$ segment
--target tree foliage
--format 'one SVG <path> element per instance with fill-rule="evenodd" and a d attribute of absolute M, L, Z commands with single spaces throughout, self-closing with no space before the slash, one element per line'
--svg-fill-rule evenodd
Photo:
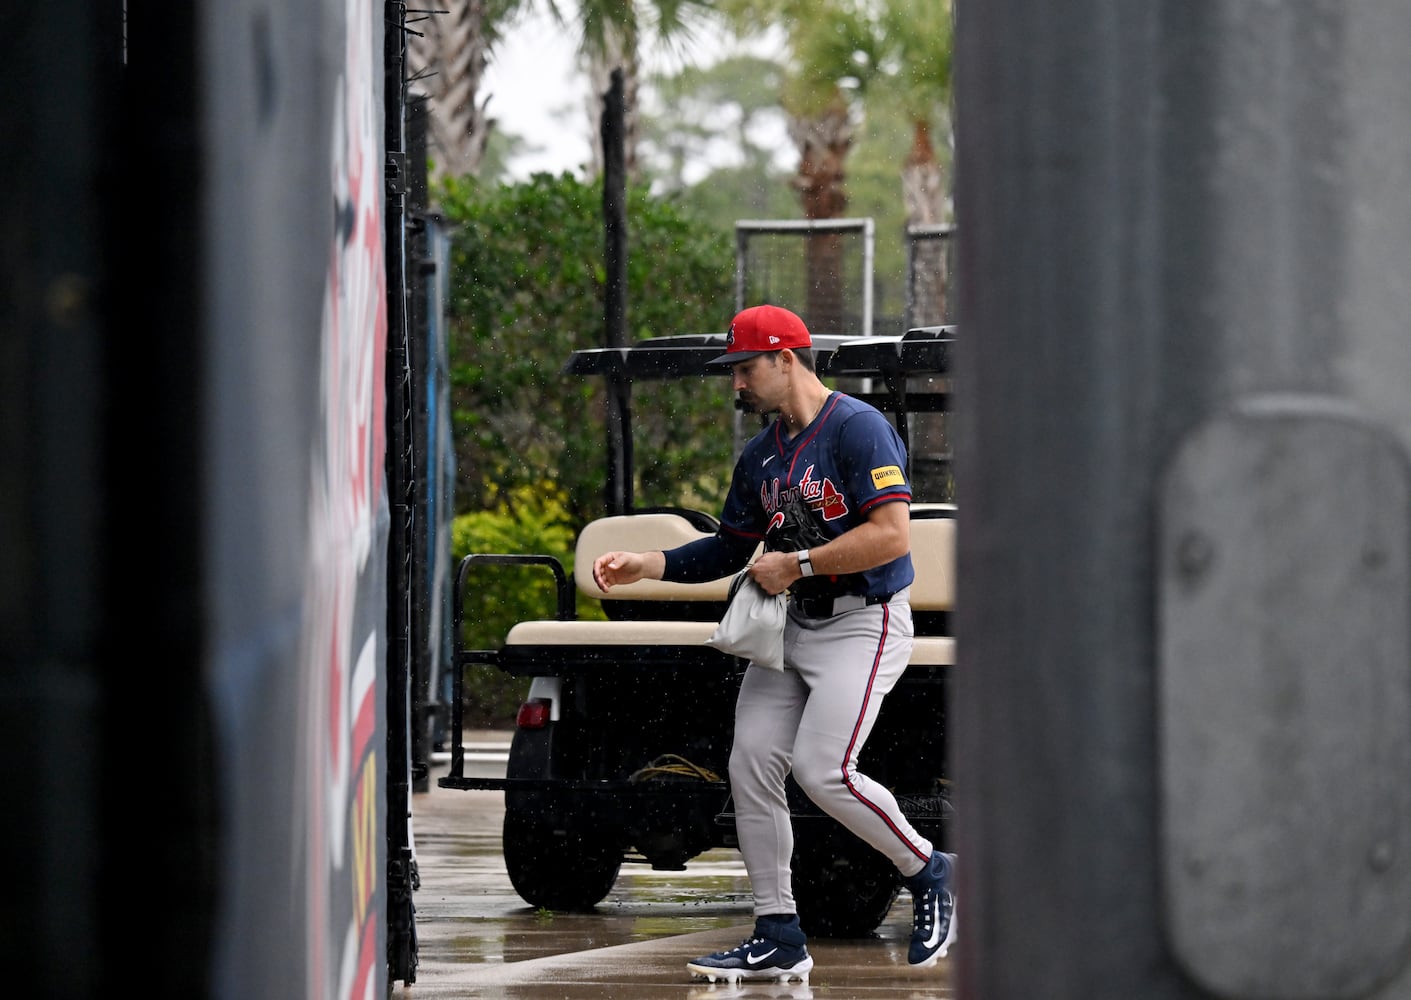
<path fill-rule="evenodd" d="M 551 479 L 505 491 L 493 490 L 489 508 L 463 514 L 453 520 L 451 544 L 454 565 L 459 567 L 468 554 L 542 554 L 558 559 L 571 581 L 575 535 L 565 503 L 564 492 Z M 553 617 L 556 606 L 555 578 L 550 568 L 542 565 L 507 565 L 488 562 L 471 564 L 465 571 L 462 636 L 466 649 L 498 649 L 510 628 L 519 621 Z M 506 674 L 491 664 L 468 665 L 463 673 L 465 724 L 499 726 L 511 721 L 527 690 L 528 679 Z M 583 618 L 604 618 L 599 603 L 592 602 L 579 610 Z"/>
<path fill-rule="evenodd" d="M 953 0 L 717 0 L 718 9 L 740 32 L 755 32 L 781 25 L 787 37 L 786 72 L 779 94 L 780 104 L 792 114 L 791 132 L 801 151 L 798 184 L 806 217 L 826 218 L 840 214 L 861 215 L 851 197 L 849 154 L 857 138 L 856 125 L 884 108 L 902 112 L 909 121 L 909 134 L 891 151 L 908 223 L 936 223 L 948 220 L 948 171 L 936 148 L 937 138 L 949 149 Z"/>
<path fill-rule="evenodd" d="M 761 145 L 765 131 L 752 129 L 778 110 L 776 90 L 782 70 L 770 62 L 751 57 L 729 60 L 706 70 L 688 69 L 654 80 L 658 103 L 649 110 L 643 157 L 655 165 L 654 185 L 696 217 L 718 220 L 722 231 L 731 233 L 736 219 L 799 219 L 798 197 L 792 187 L 793 173 L 777 165 L 777 138 L 783 134 L 782 124 L 772 123 L 776 146 Z M 906 207 L 898 188 L 898 154 L 911 142 L 912 123 L 903 106 L 881 100 L 870 103 L 859 125 L 849 159 L 847 186 L 850 215 L 873 218 L 876 228 L 873 289 L 875 329 L 879 332 L 901 332 L 906 304 Z M 686 182 L 685 167 L 707 161 L 706 150 L 733 142 L 741 151 L 741 163 L 715 167 L 694 183 Z"/>
<path fill-rule="evenodd" d="M 606 471 L 605 388 L 600 379 L 564 375 L 562 369 L 572 350 L 604 346 L 604 238 L 601 182 L 541 174 L 523 184 L 485 186 L 470 178 L 448 179 L 438 199 L 453 232 L 448 323 L 450 332 L 454 434 L 457 446 L 457 506 L 460 511 L 490 510 L 497 499 L 553 479 L 562 488 L 568 519 L 575 529 L 603 512 Z M 724 331 L 733 312 L 733 250 L 727 229 L 695 220 L 678 206 L 650 197 L 643 186 L 628 190 L 627 314 L 630 338 Z M 699 379 L 638 383 L 633 389 L 635 457 L 633 490 L 636 506 L 678 504 L 715 511 L 729 480 L 731 394 L 728 379 L 704 376 Z"/>

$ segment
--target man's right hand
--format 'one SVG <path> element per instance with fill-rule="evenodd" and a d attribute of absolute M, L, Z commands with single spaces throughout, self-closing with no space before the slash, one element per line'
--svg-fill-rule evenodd
<path fill-rule="evenodd" d="M 662 567 L 657 570 L 656 577 L 659 577 L 664 561 L 659 553 L 645 553 L 614 551 L 599 556 L 593 564 L 592 573 L 594 582 L 602 592 L 607 593 L 612 586 L 630 584 L 650 575 L 649 557 L 656 556 Z"/>

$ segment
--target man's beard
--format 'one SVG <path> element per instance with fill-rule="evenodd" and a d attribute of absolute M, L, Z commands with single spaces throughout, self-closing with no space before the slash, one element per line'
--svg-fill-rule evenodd
<path fill-rule="evenodd" d="M 758 398 L 741 393 L 737 397 L 740 411 L 747 414 L 764 414 L 776 411 L 765 409 L 760 406 Z"/>

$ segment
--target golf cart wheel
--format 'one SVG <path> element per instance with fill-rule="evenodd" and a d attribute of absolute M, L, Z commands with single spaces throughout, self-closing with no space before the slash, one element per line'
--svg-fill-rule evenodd
<path fill-rule="evenodd" d="M 615 882 L 621 866 L 621 853 L 615 845 L 587 830 L 557 828 L 532 814 L 510 809 L 505 814 L 503 830 L 503 854 L 511 882 L 517 893 L 531 906 L 554 911 L 589 911 L 608 894 Z"/>
<path fill-rule="evenodd" d="M 854 938 L 871 936 L 887 916 L 900 890 L 900 882 L 894 866 L 878 852 L 830 820 L 815 820 L 797 824 L 792 876 L 794 894 L 802 928 L 810 936 L 829 938 Z"/>

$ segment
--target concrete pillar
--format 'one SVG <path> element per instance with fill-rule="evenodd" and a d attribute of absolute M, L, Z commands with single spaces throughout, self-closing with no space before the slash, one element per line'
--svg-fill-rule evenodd
<path fill-rule="evenodd" d="M 957 92 L 960 358 L 957 485 L 960 525 L 956 754 L 960 896 L 959 994 L 969 1000 L 1402 998 L 1411 993 L 1411 628 L 1408 623 L 1411 249 L 1411 7 L 1402 0 L 1072 0 L 987 0 L 957 5 Z"/>

